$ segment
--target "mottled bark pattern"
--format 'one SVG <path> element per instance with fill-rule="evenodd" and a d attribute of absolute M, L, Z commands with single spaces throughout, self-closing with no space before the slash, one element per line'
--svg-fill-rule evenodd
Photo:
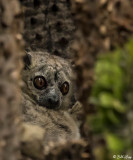
<path fill-rule="evenodd" d="M 75 27 L 72 18 L 70 10 L 70 2 L 67 0 L 21 0 L 23 7 L 25 15 L 25 25 L 24 38 L 26 41 L 26 49 L 35 50 L 43 50 L 47 51 L 51 54 L 58 55 L 62 57 L 68 58 L 72 57 L 73 53 L 71 49 L 71 45 L 73 38 L 73 34 L 75 30 Z"/>
<path fill-rule="evenodd" d="M 20 129 L 19 125 L 20 121 L 19 112 L 20 111 L 19 104 L 19 96 L 20 92 L 19 89 L 20 75 L 20 71 L 22 66 L 21 61 L 21 57 L 23 53 L 22 50 L 22 44 L 23 46 L 22 38 L 21 34 L 23 25 L 22 26 L 22 21 L 20 17 L 20 12 L 21 14 L 19 3 L 15 0 L 1 0 L 0 3 L 0 159 L 3 160 L 18 160 L 19 152 L 18 148 L 19 146 L 19 141 Z"/>
<path fill-rule="evenodd" d="M 133 35 L 133 1 L 129 0 L 98 0 L 100 1 L 92 0 L 71 0 L 72 4 L 72 9 L 75 14 L 75 18 L 76 24 L 79 30 L 77 31 L 75 45 L 74 43 L 74 48 L 77 54 L 75 56 L 75 60 L 77 68 L 78 75 L 77 82 L 77 86 L 79 86 L 80 93 L 79 97 L 85 107 L 86 111 L 88 109 L 92 111 L 93 106 L 87 107 L 89 106 L 89 102 L 88 100 L 93 83 L 93 68 L 95 64 L 96 60 L 97 54 L 109 51 L 114 49 L 119 46 L 123 46 L 123 44 L 127 42 L 128 38 Z"/>

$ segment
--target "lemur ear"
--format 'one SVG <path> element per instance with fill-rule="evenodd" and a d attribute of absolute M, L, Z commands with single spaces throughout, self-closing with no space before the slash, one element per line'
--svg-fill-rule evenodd
<path fill-rule="evenodd" d="M 69 60 L 70 63 L 72 68 L 75 69 L 76 65 L 75 66 L 75 61 L 73 60 Z"/>
<path fill-rule="evenodd" d="M 27 69 L 29 69 L 30 64 L 31 66 L 32 56 L 28 53 L 26 51 L 26 55 L 23 57 L 24 67 L 25 71 Z"/>

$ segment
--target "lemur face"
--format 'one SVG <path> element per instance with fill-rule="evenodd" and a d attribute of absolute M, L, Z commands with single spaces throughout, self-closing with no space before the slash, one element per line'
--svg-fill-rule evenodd
<path fill-rule="evenodd" d="M 47 54 L 48 53 L 38 52 L 31 52 L 30 55 L 26 55 L 28 59 L 25 59 L 27 63 L 25 69 L 22 74 L 23 75 L 23 79 L 25 83 L 26 84 L 24 88 L 23 88 L 28 95 L 35 101 L 37 102 L 37 104 L 43 107 L 46 107 L 50 109 L 65 109 L 73 105 L 74 101 L 74 75 L 70 66 L 71 66 L 69 62 L 59 57 Z"/>

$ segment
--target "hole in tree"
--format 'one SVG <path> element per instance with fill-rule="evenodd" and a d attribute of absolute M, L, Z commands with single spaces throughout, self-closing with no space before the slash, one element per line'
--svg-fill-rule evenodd
<path fill-rule="evenodd" d="M 66 38 L 62 37 L 59 41 L 59 45 L 63 48 L 65 48 L 68 43 L 68 40 Z"/>
<path fill-rule="evenodd" d="M 57 51 L 56 49 L 53 53 L 56 55 L 59 55 L 58 49 Z"/>
<path fill-rule="evenodd" d="M 55 4 L 54 4 L 51 9 L 52 9 L 53 12 L 58 12 L 59 10 L 58 6 Z"/>
<path fill-rule="evenodd" d="M 117 1 L 115 5 L 116 8 L 119 9 L 120 9 L 121 5 L 121 2 L 119 1 Z"/>
<path fill-rule="evenodd" d="M 56 24 L 56 29 L 58 32 L 62 31 L 62 24 L 59 20 Z"/>
<path fill-rule="evenodd" d="M 39 7 L 41 4 L 41 0 L 34 0 L 34 7 Z"/>
<path fill-rule="evenodd" d="M 33 17 L 31 19 L 31 24 L 34 25 L 37 23 L 37 19 Z"/>
<path fill-rule="evenodd" d="M 37 33 L 36 35 L 36 39 L 39 40 L 41 40 L 43 38 L 42 35 Z"/>

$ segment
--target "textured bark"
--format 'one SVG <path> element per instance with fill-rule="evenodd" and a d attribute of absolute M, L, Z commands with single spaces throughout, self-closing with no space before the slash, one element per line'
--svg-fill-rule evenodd
<path fill-rule="evenodd" d="M 26 49 L 33 50 L 38 50 L 47 51 L 51 54 L 58 55 L 62 57 L 69 58 L 73 56 L 73 52 L 71 49 L 71 45 L 73 38 L 73 34 L 75 30 L 75 28 L 70 10 L 70 2 L 67 0 L 21 0 L 21 2 L 23 6 L 25 17 L 25 25 L 24 38 L 26 42 Z"/>
<path fill-rule="evenodd" d="M 19 152 L 19 144 L 20 126 L 19 128 L 20 119 L 19 96 L 20 92 L 19 89 L 20 75 L 20 71 L 22 66 L 21 59 L 23 53 L 22 51 L 22 47 L 23 45 L 21 33 L 23 28 L 22 21 L 20 17 L 21 12 L 19 4 L 16 0 L 1 0 L 0 3 L 0 159 L 3 160 L 18 160 Z"/>
<path fill-rule="evenodd" d="M 77 86 L 79 86 L 80 94 L 79 96 L 81 101 L 85 107 L 85 110 L 92 110 L 93 107 L 88 107 L 89 105 L 88 97 L 89 97 L 91 89 L 93 84 L 94 76 L 93 71 L 93 67 L 95 64 L 97 55 L 100 53 L 106 52 L 114 49 L 119 46 L 123 46 L 127 41 L 133 34 L 133 24 L 132 26 L 133 20 L 133 1 L 127 0 L 98 0 L 100 1 L 93 0 L 95 1 L 89 0 L 71 0 L 72 4 L 72 10 L 75 14 L 75 19 L 78 30 L 76 34 L 76 40 L 73 47 L 76 52 L 75 59 L 76 64 L 77 68 L 78 77 L 77 78 Z"/>

